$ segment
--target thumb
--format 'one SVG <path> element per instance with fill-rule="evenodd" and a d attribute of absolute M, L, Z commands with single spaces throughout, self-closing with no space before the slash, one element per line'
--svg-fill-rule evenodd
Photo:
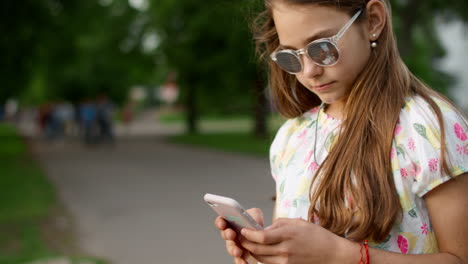
<path fill-rule="evenodd" d="M 262 210 L 258 208 L 252 208 L 245 211 L 259 224 L 263 227 L 264 225 L 264 216 Z"/>

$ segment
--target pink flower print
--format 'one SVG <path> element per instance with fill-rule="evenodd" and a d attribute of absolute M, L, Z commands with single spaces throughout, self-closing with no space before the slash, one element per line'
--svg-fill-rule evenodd
<path fill-rule="evenodd" d="M 316 224 L 318 224 L 320 220 L 316 213 L 313 213 L 313 222 Z"/>
<path fill-rule="evenodd" d="M 429 160 L 428 164 L 431 172 L 436 171 L 438 168 L 438 163 L 439 163 L 438 159 L 434 158 L 433 158 Z"/>
<path fill-rule="evenodd" d="M 410 175 L 412 176 L 416 176 L 420 173 L 421 169 L 421 167 L 417 164 L 413 162 L 412 165 L 412 167 L 410 171 Z"/>
<path fill-rule="evenodd" d="M 394 136 L 396 136 L 401 132 L 402 128 L 400 125 L 398 125 L 395 127 Z"/>
<path fill-rule="evenodd" d="M 459 145 L 457 143 L 456 148 L 457 152 L 461 155 L 468 155 L 468 145 L 465 146 Z"/>
<path fill-rule="evenodd" d="M 420 227 L 422 231 L 422 234 L 427 235 L 429 230 L 427 224 L 428 223 L 425 223 Z"/>
<path fill-rule="evenodd" d="M 306 157 L 304 161 L 304 163 L 308 164 L 312 156 L 313 152 L 313 150 L 309 152 Z"/>
<path fill-rule="evenodd" d="M 319 165 L 314 161 L 310 166 L 310 170 L 315 171 L 317 171 L 319 169 Z"/>
<path fill-rule="evenodd" d="M 317 113 L 319 111 L 320 107 L 315 107 L 313 108 L 308 112 L 313 113 Z"/>
<path fill-rule="evenodd" d="M 409 246 L 408 241 L 404 236 L 400 235 L 399 235 L 397 239 L 397 243 L 399 248 L 400 248 L 401 253 L 406 254 L 408 251 Z"/>
<path fill-rule="evenodd" d="M 285 200 L 283 203 L 283 208 L 286 208 L 287 209 L 291 207 L 292 206 L 292 202 L 289 200 Z"/>
<path fill-rule="evenodd" d="M 401 168 L 400 171 L 400 173 L 403 178 L 407 178 L 408 177 L 408 173 L 406 169 L 405 168 Z"/>
<path fill-rule="evenodd" d="M 391 151 L 391 160 L 393 160 L 394 156 L 395 158 L 396 152 L 395 148 L 392 148 Z"/>
<path fill-rule="evenodd" d="M 459 123 L 455 123 L 454 128 L 455 133 L 457 137 L 458 138 L 463 141 L 467 140 L 468 138 L 468 137 L 465 132 L 463 128 Z"/>
<path fill-rule="evenodd" d="M 408 143 L 408 148 L 412 151 L 414 151 L 416 147 L 415 144 L 415 143 L 413 138 L 409 138 Z"/>
<path fill-rule="evenodd" d="M 304 139 L 305 135 L 306 135 L 307 129 L 304 129 L 298 136 L 299 139 Z"/>

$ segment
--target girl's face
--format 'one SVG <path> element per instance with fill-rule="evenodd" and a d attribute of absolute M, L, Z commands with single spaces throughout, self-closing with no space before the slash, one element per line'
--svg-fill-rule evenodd
<path fill-rule="evenodd" d="M 360 23 L 354 22 L 338 42 L 339 56 L 339 61 L 334 65 L 330 67 L 325 67 L 319 66 L 312 61 L 305 55 L 300 55 L 303 65 L 303 69 L 301 73 L 296 74 L 296 78 L 307 88 L 318 96 L 324 102 L 328 104 L 344 103 L 357 77 L 364 67 L 368 60 L 370 55 L 370 43 L 368 33 L 364 23 Z M 273 7 L 273 16 L 280 43 L 280 49 L 291 49 L 295 50 L 303 48 L 312 41 L 321 38 L 330 37 L 334 35 L 350 20 L 350 16 L 343 12 L 338 11 L 332 8 L 315 5 L 295 5 L 287 4 L 282 1 L 276 1 Z"/>

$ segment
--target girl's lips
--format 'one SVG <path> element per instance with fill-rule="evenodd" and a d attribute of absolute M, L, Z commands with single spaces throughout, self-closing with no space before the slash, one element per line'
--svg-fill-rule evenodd
<path fill-rule="evenodd" d="M 322 85 L 318 86 L 314 86 L 313 89 L 317 91 L 323 91 L 329 88 L 334 82 L 332 82 Z"/>

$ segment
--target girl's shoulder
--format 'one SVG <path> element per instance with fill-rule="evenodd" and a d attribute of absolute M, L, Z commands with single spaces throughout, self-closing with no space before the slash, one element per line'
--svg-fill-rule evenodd
<path fill-rule="evenodd" d="M 404 106 L 401 111 L 399 121 L 395 129 L 392 153 L 392 167 L 398 171 L 403 176 L 410 175 L 409 171 L 414 170 L 416 177 L 416 181 L 413 185 L 412 190 L 421 197 L 436 186 L 450 179 L 444 172 L 440 170 L 443 159 L 441 150 L 445 150 L 445 156 L 448 168 L 453 177 L 468 171 L 467 163 L 468 159 L 468 139 L 467 134 L 468 130 L 466 117 L 454 107 L 451 103 L 439 98 L 432 98 L 440 110 L 443 123 L 443 134 L 437 115 L 428 102 L 418 95 L 407 99 Z M 399 168 L 405 164 L 412 164 L 407 168 Z M 446 144 L 442 145 L 442 139 Z"/>
<path fill-rule="evenodd" d="M 312 126 L 317 120 L 317 116 L 321 107 L 317 106 L 305 112 L 301 115 L 294 118 L 287 119 L 280 127 L 277 131 L 272 143 L 270 147 L 270 153 L 275 153 L 283 149 L 288 142 L 291 137 L 298 133 L 302 130 Z"/>
<path fill-rule="evenodd" d="M 399 126 L 410 129 L 417 133 L 422 132 L 424 127 L 429 127 L 434 130 L 440 130 L 440 126 L 437 115 L 431 105 L 425 99 L 418 95 L 414 95 L 406 98 L 405 103 L 400 113 Z M 431 97 L 440 110 L 444 124 L 446 130 L 454 126 L 461 127 L 464 131 L 468 130 L 466 126 L 467 122 L 466 117 L 451 104 L 443 99 L 436 97 Z"/>

